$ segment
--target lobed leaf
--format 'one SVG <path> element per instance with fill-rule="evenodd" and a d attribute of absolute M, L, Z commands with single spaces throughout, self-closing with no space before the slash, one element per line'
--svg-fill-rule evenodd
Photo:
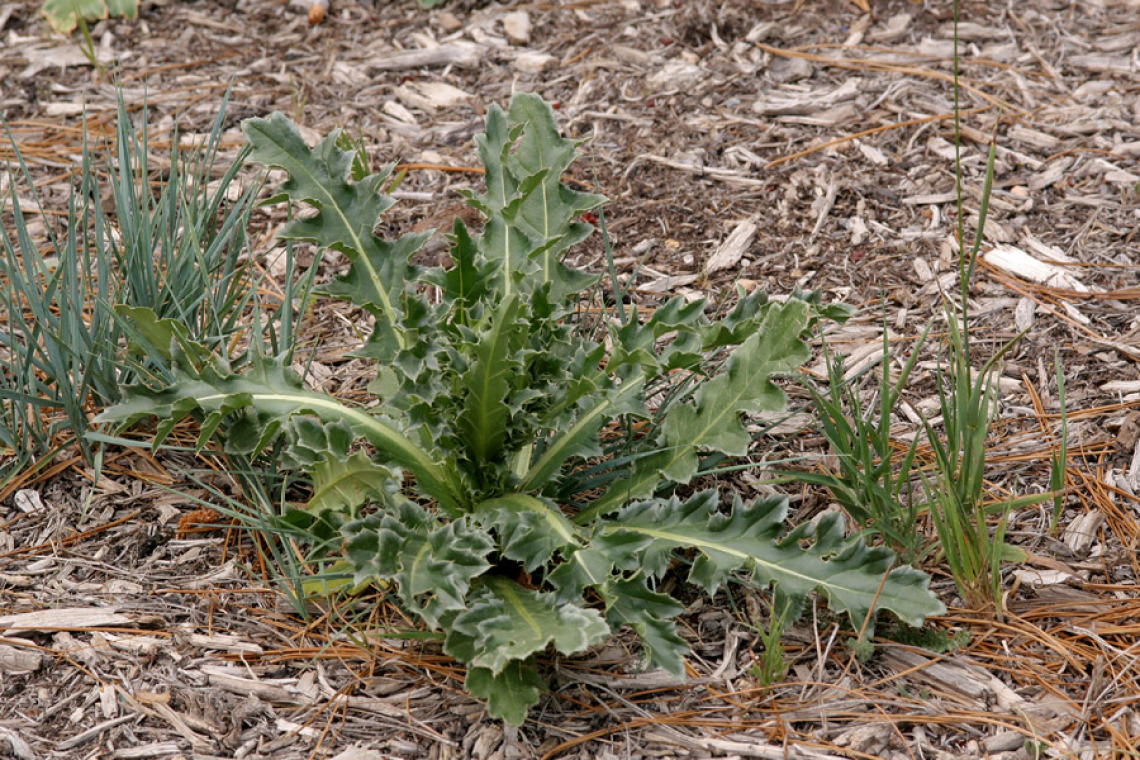
<path fill-rule="evenodd" d="M 796 298 L 769 308 L 759 328 L 731 353 L 721 372 L 698 388 L 691 401 L 679 403 L 669 409 L 664 419 L 659 451 L 638 460 L 628 478 L 620 480 L 574 519 L 581 525 L 633 499 L 651 495 L 663 480 L 681 484 L 689 482 L 697 472 L 699 450 L 710 450 L 733 456 L 747 455 L 751 439 L 741 420 L 741 414 L 784 410 L 787 396 L 772 380 L 775 375 L 792 371 L 811 356 L 802 336 L 811 318 L 810 305 Z"/>
<path fill-rule="evenodd" d="M 115 16 L 134 19 L 138 17 L 139 0 L 46 0 L 40 10 L 57 33 L 70 34 L 79 24 L 80 20 L 92 21 Z"/>
<path fill-rule="evenodd" d="M 466 457 L 481 465 L 499 459 L 507 438 L 510 410 L 505 401 L 511 388 L 508 378 L 517 377 L 521 368 L 513 344 L 519 331 L 519 298 L 509 297 L 502 301 L 498 307 L 489 317 L 487 329 L 476 336 L 472 346 L 475 360 L 461 378 L 464 391 L 463 406 L 458 422 Z"/>
<path fill-rule="evenodd" d="M 342 519 L 351 519 L 357 516 L 361 507 L 370 502 L 385 502 L 400 486 L 400 477 L 389 468 L 374 461 L 362 451 L 348 453 L 356 437 L 349 426 L 343 422 L 324 424 L 310 417 L 294 417 L 286 428 L 289 444 L 282 460 L 310 473 L 313 483 L 313 493 L 304 510 L 317 517 L 324 512 L 332 512 Z"/>
<path fill-rule="evenodd" d="M 646 584 L 644 576 L 632 579 L 615 581 L 602 587 L 601 592 L 606 601 L 606 616 L 612 627 L 616 629 L 622 625 L 629 625 L 642 640 L 647 666 L 660 666 L 675 676 L 682 677 L 686 674 L 683 658 L 689 651 L 689 645 L 678 634 L 673 619 L 685 609 L 670 596 L 651 591 Z"/>
<path fill-rule="evenodd" d="M 487 218 L 479 243 L 486 258 L 497 265 L 499 285 L 497 289 L 502 297 L 548 288 L 553 302 L 560 302 L 596 281 L 596 277 L 568 269 L 561 261 L 564 252 L 590 234 L 592 226 L 576 220 L 582 213 L 604 203 L 603 196 L 572 190 L 561 182 L 562 175 L 572 162 L 577 143 L 560 136 L 551 107 L 537 95 L 519 92 L 512 99 L 507 113 L 495 105 L 488 109 L 485 133 L 474 138 L 485 169 L 486 192 L 468 195 L 469 202 Z"/>
<path fill-rule="evenodd" d="M 488 527 L 494 528 L 498 532 L 500 549 L 505 557 L 521 563 L 527 572 L 532 572 L 550 562 L 555 552 L 571 550 L 584 544 L 579 529 L 567 519 L 557 507 L 527 494 L 518 493 L 485 501 L 476 508 L 475 515 Z"/>
<path fill-rule="evenodd" d="M 742 412 L 779 411 L 786 407 L 786 395 L 772 380 L 772 375 L 789 372 L 810 358 L 810 352 L 801 337 L 810 316 L 808 305 L 801 301 L 791 301 L 769 312 L 759 331 L 747 339 L 729 358 L 723 371 L 698 389 L 692 403 L 678 404 L 665 418 L 663 429 L 666 446 L 671 454 L 660 470 L 664 476 L 677 483 L 686 483 L 696 474 L 698 446 L 738 457 L 747 454 L 751 439 L 740 419 Z"/>
<path fill-rule="evenodd" d="M 232 421 L 226 443 L 232 450 L 245 453 L 262 451 L 277 435 L 283 424 L 295 415 L 312 414 L 328 422 L 345 422 L 356 435 L 367 439 L 392 461 L 405 467 L 416 475 L 418 486 L 447 509 L 457 513 L 461 510 L 461 490 L 453 474 L 432 460 L 430 456 L 393 426 L 380 418 L 348 406 L 325 394 L 307 390 L 293 371 L 274 358 L 253 353 L 250 365 L 243 374 L 234 374 L 223 360 L 218 358 L 197 369 L 180 350 L 175 350 L 172 372 L 175 381 L 168 388 L 156 390 L 140 384 L 126 388 L 124 401 L 103 411 L 94 421 L 131 424 L 147 416 L 156 416 L 161 420 L 153 443 L 157 447 L 180 420 L 194 413 L 204 414 L 198 446 L 203 446 L 226 418 L 239 411 L 245 414 Z"/>
<path fill-rule="evenodd" d="M 313 493 L 306 507 L 312 513 L 331 511 L 354 516 L 361 507 L 370 501 L 384 497 L 398 478 L 390 469 L 376 463 L 363 452 L 356 452 L 344 458 L 329 455 L 314 465 L 311 471 L 313 482 Z"/>
<path fill-rule="evenodd" d="M 945 613 L 945 608 L 929 590 L 929 576 L 911 567 L 892 567 L 896 555 L 885 547 L 868 547 L 860 537 L 846 538 L 839 513 L 827 513 L 814 523 L 803 523 L 781 538 L 787 510 L 787 497 L 761 498 L 745 506 L 738 498 L 729 514 L 718 512 L 716 492 L 704 491 L 683 502 L 674 499 L 640 502 L 620 511 L 602 531 L 607 534 L 632 533 L 652 540 L 641 554 L 646 574 L 663 575 L 675 549 L 692 546 L 700 553 L 690 568 L 689 580 L 712 594 L 736 571 L 745 570 L 761 585 L 774 587 L 779 608 L 786 605 L 797 616 L 807 595 L 815 590 L 825 593 L 833 610 L 847 613 L 858 630 L 873 610 L 888 609 L 909 625 L 920 625 L 925 617 Z"/>
<path fill-rule="evenodd" d="M 445 644 L 445 651 L 468 665 L 488 669 L 492 675 L 499 675 L 513 662 L 524 660 L 551 645 L 562 654 L 575 654 L 601 641 L 611 633 L 609 627 L 597 611 L 572 604 L 559 604 L 553 595 L 528 589 L 507 578 L 487 576 L 467 599 L 467 610 L 452 620 Z"/>
<path fill-rule="evenodd" d="M 309 217 L 293 219 L 279 235 L 282 239 L 301 240 L 342 251 L 351 263 L 348 273 L 326 288 L 328 294 L 343 297 L 373 313 L 378 320 L 372 342 L 386 345 L 390 351 L 409 345 L 409 338 L 401 331 L 402 299 L 407 281 L 414 276 L 409 257 L 423 245 L 430 233 L 405 235 L 392 244 L 372 233 L 382 215 L 395 201 L 380 192 L 380 184 L 390 176 L 391 167 L 356 182 L 348 182 L 355 154 L 338 147 L 342 132 L 338 129 L 311 149 L 305 144 L 296 125 L 280 112 L 267 117 L 242 121 L 242 129 L 252 149 L 249 160 L 286 171 L 288 175 L 279 194 L 265 202 L 279 202 L 286 199 L 311 205 L 317 212 Z"/>
<path fill-rule="evenodd" d="M 468 592 L 474 579 L 485 573 L 491 566 L 487 558 L 494 548 L 494 541 L 488 533 L 465 518 L 442 523 L 421 507 L 407 500 L 401 500 L 395 509 L 369 516 L 346 526 L 344 532 L 348 538 L 346 553 L 355 570 L 355 583 L 377 580 L 395 580 L 400 598 L 432 628 L 444 626 L 457 614 L 470 610 Z"/>
<path fill-rule="evenodd" d="M 539 702 L 541 692 L 546 686 L 531 661 L 512 661 L 499 674 L 494 674 L 489 668 L 469 666 L 465 680 L 465 687 L 473 696 L 486 700 L 488 713 L 494 718 L 503 720 L 510 725 L 519 726 L 525 722 L 528 710 Z"/>
<path fill-rule="evenodd" d="M 493 269 L 489 262 L 479 260 L 479 248 L 462 219 L 457 217 L 453 223 L 452 245 L 450 252 L 453 262 L 450 268 L 434 268 L 426 271 L 422 277 L 423 281 L 436 285 L 443 291 L 443 300 L 450 305 L 455 312 L 453 318 L 459 325 L 468 325 L 471 319 L 470 309 L 488 295 L 489 284 L 494 274 Z"/>
<path fill-rule="evenodd" d="M 185 355 L 196 363 L 206 361 L 209 356 L 209 351 L 205 346 L 190 339 L 188 330 L 183 322 L 168 318 L 159 318 L 151 307 L 134 307 L 124 304 L 116 304 L 113 312 L 128 324 L 133 339 L 129 348 L 133 353 L 143 354 L 154 352 L 168 361 L 172 359 L 175 348 L 179 348 Z"/>
<path fill-rule="evenodd" d="M 640 405 L 644 382 L 642 377 L 628 379 L 621 387 L 603 394 L 590 406 L 581 412 L 575 420 L 548 443 L 541 455 L 528 469 L 522 480 L 521 487 L 525 490 L 542 489 L 551 478 L 559 472 L 566 461 L 573 457 L 591 455 L 595 453 L 597 434 L 604 422 L 621 414 L 638 411 L 635 405 Z"/>

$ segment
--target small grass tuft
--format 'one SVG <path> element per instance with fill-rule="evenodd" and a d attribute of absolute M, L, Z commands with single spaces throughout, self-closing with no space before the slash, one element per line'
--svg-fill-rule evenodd
<path fill-rule="evenodd" d="M 8 199 L 12 224 L 0 225 L 0 319 L 7 329 L 0 331 L 0 442 L 8 455 L 0 469 L 0 483 L 5 483 L 38 461 L 41 465 L 66 449 L 77 449 L 89 463 L 95 463 L 106 440 L 91 421 L 97 410 L 121 401 L 123 384 L 139 377 L 170 379 L 169 346 L 147 346 L 131 364 L 120 360 L 120 348 L 129 341 L 145 344 L 147 339 L 115 310 L 145 307 L 180 324 L 190 339 L 215 347 L 234 339 L 252 302 L 253 287 L 247 266 L 242 263 L 249 215 L 258 188 L 253 187 L 229 200 L 241 164 L 235 164 L 215 179 L 226 100 L 204 145 L 188 153 L 180 150 L 175 133 L 167 176 L 157 182 L 149 161 L 151 149 L 144 108 L 138 133 L 120 96 L 115 147 L 95 148 L 84 133 L 81 162 L 75 173 L 65 223 L 58 227 L 35 218 L 50 219 L 18 145 L 9 132 L 15 162 L 9 166 Z M 98 169 L 105 164 L 110 180 L 110 195 L 106 197 Z"/>

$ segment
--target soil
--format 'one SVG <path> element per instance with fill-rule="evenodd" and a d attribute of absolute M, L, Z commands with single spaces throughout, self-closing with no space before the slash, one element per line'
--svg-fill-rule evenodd
<path fill-rule="evenodd" d="M 691 602 L 680 623 L 694 647 L 686 682 L 640 670 L 632 639 L 620 638 L 582 657 L 546 663 L 554 687 L 521 729 L 505 728 L 462 690 L 463 673 L 430 639 L 377 637 L 363 646 L 320 609 L 304 620 L 280 592 L 247 535 L 208 528 L 219 516 L 197 510 L 231 486 L 186 454 L 118 452 L 100 479 L 79 459 L 66 456 L 8 489 L 0 506 L 0 755 L 21 758 L 547 758 L 759 757 L 764 758 L 1121 758 L 1138 752 L 1137 583 L 1140 320 L 1133 309 L 1140 292 L 1140 2 L 1134 0 L 962 2 L 961 170 L 967 241 L 977 220 L 991 139 L 997 151 L 981 261 L 970 284 L 970 327 L 981 358 L 1023 332 L 1002 363 L 1000 412 L 987 473 L 993 499 L 1045 492 L 1060 430 L 1055 355 L 1064 371 L 1068 433 L 1067 500 L 1055 529 L 1051 501 L 1013 511 L 1008 531 L 1030 560 L 1006 566 L 1004 610 L 967 608 L 936 554 L 923 562 L 950 611 L 930 628 L 961 645 L 948 651 L 880 638 L 873 658 L 861 661 L 845 647 L 851 624 L 829 614 L 822 599 L 784 635 L 787 676 L 768 686 L 757 679 L 767 615 L 761 597 L 745 590 Z M 138 20 L 111 19 L 91 25 L 101 68 L 93 68 L 74 39 L 52 34 L 34 1 L 0 4 L 0 110 L 50 206 L 66 210 L 68 171 L 80 150 L 83 113 L 96 136 L 114 123 L 117 80 L 139 123 L 146 116 L 157 166 L 176 127 L 185 140 L 208 133 L 228 92 L 223 153 L 237 155 L 240 120 L 282 110 L 312 139 L 340 126 L 363 139 L 374 162 L 471 168 L 485 108 L 530 90 L 554 103 L 563 131 L 585 141 L 573 176 L 610 197 L 605 221 L 623 283 L 642 304 L 678 293 L 724 303 L 741 287 L 785 294 L 801 287 L 861 308 L 828 342 L 854 373 L 880 359 L 884 320 L 894 345 L 905 349 L 931 321 L 936 327 L 891 430 L 900 442 L 917 433 L 917 412 L 932 410 L 945 295 L 959 288 L 951 5 L 947 0 L 850 2 L 749 0 L 585 0 L 492 4 L 454 0 L 427 12 L 408 0 L 333 0 L 323 23 L 310 25 L 307 6 L 267 0 L 144 0 Z M 472 172 L 412 168 L 387 222 L 393 231 L 444 226 L 463 208 L 456 190 L 478 185 Z M 826 442 L 802 423 L 790 436 L 759 442 L 758 454 L 795 451 L 825 464 Z M 256 212 L 253 256 L 266 261 L 281 214 Z M 829 507 L 826 492 L 803 488 L 792 493 L 798 521 Z M 364 628 L 408 630 L 414 626 L 385 607 Z M 358 371 L 341 349 L 321 358 L 332 378 Z M 573 254 L 579 266 L 599 269 L 603 251 L 598 237 Z M 762 491 L 760 466 L 735 485 L 745 492 Z"/>

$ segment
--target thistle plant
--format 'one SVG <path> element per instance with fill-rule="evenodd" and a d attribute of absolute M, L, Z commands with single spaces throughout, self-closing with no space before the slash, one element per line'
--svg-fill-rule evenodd
<path fill-rule="evenodd" d="M 887 609 L 912 626 L 943 610 L 922 572 L 896 564 L 893 552 L 845 536 L 837 514 L 785 529 L 786 498 L 723 501 L 716 491 L 691 488 L 704 456 L 743 457 L 754 444 L 745 426 L 747 415 L 785 410 L 788 399 L 774 380 L 792 372 L 810 357 L 804 337 L 822 315 L 843 315 L 800 293 L 779 301 L 759 292 L 743 298 L 717 322 L 707 318 L 705 304 L 673 298 L 647 314 L 633 308 L 593 333 L 583 324 L 580 302 L 598 278 L 567 266 L 563 255 L 593 232 L 580 217 L 605 199 L 561 184 L 578 144 L 559 135 L 551 107 L 535 95 L 518 94 L 506 111 L 492 105 L 477 144 L 487 188 L 466 198 L 484 219 L 477 233 L 457 219 L 452 229 L 450 265 L 424 269 L 409 261 L 427 234 L 384 240 L 372 232 L 393 199 L 380 192 L 392 169 L 351 181 L 352 154 L 338 147 L 339 133 L 308 149 L 292 122 L 280 115 L 243 122 L 253 161 L 286 171 L 288 178 L 270 202 L 306 202 L 316 213 L 289 222 L 281 237 L 343 252 L 350 264 L 347 273 L 322 287 L 321 294 L 350 302 L 375 318 L 375 328 L 357 353 L 377 362 L 372 403 L 361 407 L 303 387 L 287 347 L 275 354 L 255 340 L 239 373 L 224 355 L 187 339 L 175 323 L 135 312 L 156 341 L 164 335 L 175 370 L 171 384 L 130 387 L 124 402 L 105 411 L 100 419 L 127 425 L 154 415 L 157 446 L 180 420 L 194 415 L 201 422 L 200 447 L 219 434 L 230 452 L 253 456 L 272 448 L 283 463 L 311 479 L 311 497 L 289 520 L 343 540 L 323 543 L 351 573 L 353 585 L 384 584 L 426 626 L 443 632 L 443 650 L 467 666 L 466 686 L 497 717 L 520 724 L 544 688 L 537 659 L 545 653 L 578 654 L 627 625 L 641 637 L 646 663 L 682 676 L 687 645 L 672 622 L 683 606 L 658 588 L 680 550 L 690 550 L 688 580 L 711 595 L 736 577 L 772 590 L 774 607 L 796 617 L 809 593 L 817 589 L 861 631 L 877 610 Z"/>

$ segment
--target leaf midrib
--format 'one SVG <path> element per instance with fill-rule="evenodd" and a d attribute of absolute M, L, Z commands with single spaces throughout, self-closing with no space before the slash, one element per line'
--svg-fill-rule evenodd
<path fill-rule="evenodd" d="M 287 149 L 263 131 L 278 148 L 280 152 L 289 158 L 291 163 L 296 165 L 299 169 L 291 169 L 283 164 L 278 167 L 293 175 L 299 173 L 308 178 L 311 184 L 321 189 L 318 195 L 324 197 L 328 206 L 332 207 L 351 239 L 353 248 L 358 254 L 360 261 L 368 272 L 370 280 L 374 285 L 381 283 L 378 271 L 374 267 L 366 252 L 363 243 L 338 202 L 322 181 L 313 172 L 309 171 L 305 163 L 294 159 Z M 377 286 L 376 291 L 382 302 L 381 306 L 393 326 L 397 323 L 397 315 L 385 289 Z M 396 331 L 402 349 L 406 347 L 406 338 L 403 333 Z M 309 156 L 316 160 L 310 148 Z M 323 213 L 328 208 L 319 208 Z M 336 180 L 329 175 L 332 182 Z"/>
<path fill-rule="evenodd" d="M 861 589 L 821 580 L 817 577 L 791 571 L 778 563 L 764 560 L 754 554 L 711 541 L 688 535 L 678 534 L 665 530 L 646 527 L 625 525 L 612 527 L 611 532 L 624 531 L 639 533 L 674 544 L 704 549 L 708 548 L 732 556 L 750 561 L 771 571 L 778 575 L 789 576 L 808 582 L 812 587 L 825 586 L 864 596 L 869 594 Z"/>
<path fill-rule="evenodd" d="M 517 614 L 531 629 L 538 637 L 542 637 L 545 632 L 521 601 L 512 581 L 496 580 L 492 581 L 496 594 L 506 601 Z"/>
<path fill-rule="evenodd" d="M 334 399 L 314 394 L 300 393 L 290 394 L 253 391 L 248 393 L 252 405 L 256 407 L 258 402 L 283 402 L 305 406 L 312 409 L 331 411 L 360 425 L 389 443 L 397 454 L 401 454 L 408 464 L 421 470 L 438 484 L 442 490 L 451 494 L 454 507 L 459 505 L 457 495 L 447 474 L 418 447 L 409 439 L 397 430 L 385 425 L 368 414 L 347 406 Z M 212 394 L 196 398 L 198 405 L 203 408 L 210 403 L 222 403 L 235 393 Z"/>

